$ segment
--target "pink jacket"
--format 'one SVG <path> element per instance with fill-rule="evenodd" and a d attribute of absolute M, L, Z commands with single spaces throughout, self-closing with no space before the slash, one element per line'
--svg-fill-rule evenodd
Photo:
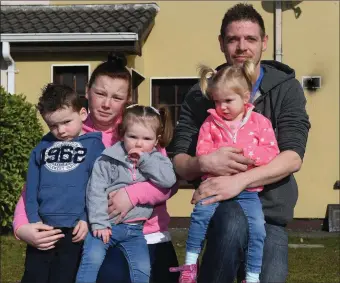
<path fill-rule="evenodd" d="M 170 220 L 170 217 L 167 211 L 166 204 L 166 200 L 176 193 L 178 189 L 177 183 L 172 189 L 162 189 L 156 188 L 151 182 L 142 182 L 126 187 L 126 190 L 131 202 L 133 205 L 140 204 L 148 204 L 154 206 L 153 214 L 151 216 L 144 224 L 144 234 L 151 234 L 151 233 L 167 231 Z M 14 234 L 20 226 L 29 223 L 27 217 L 25 209 L 25 187 L 24 187 L 15 210 L 13 224 Z M 112 129 L 102 132 L 102 140 L 105 146 L 108 147 L 118 141 L 118 136 L 116 131 L 117 125 L 120 121 L 117 121 L 115 127 Z M 85 122 L 83 126 L 83 131 L 87 133 L 96 131 L 92 122 L 89 117 Z M 159 150 L 166 156 L 166 150 L 163 148 Z"/>
<path fill-rule="evenodd" d="M 235 147 L 243 149 L 243 155 L 255 161 L 255 166 L 260 166 L 269 163 L 273 158 L 279 154 L 279 150 L 273 129 L 270 121 L 262 115 L 252 111 L 254 106 L 250 104 L 246 104 L 246 114 L 236 131 L 232 131 L 225 120 L 218 115 L 215 109 L 209 109 L 208 111 L 209 115 L 202 125 L 200 129 L 196 151 L 198 156 L 212 152 L 223 146 Z M 262 186 L 257 188 L 247 189 L 249 191 L 260 191 L 264 188 Z"/>

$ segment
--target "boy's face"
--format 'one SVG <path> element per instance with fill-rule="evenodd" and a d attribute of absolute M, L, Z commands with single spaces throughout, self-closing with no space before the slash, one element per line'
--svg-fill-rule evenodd
<path fill-rule="evenodd" d="M 69 141 L 77 137 L 81 134 L 82 130 L 82 123 L 86 120 L 87 116 L 87 112 L 85 108 L 83 108 L 78 112 L 71 107 L 66 106 L 53 112 L 44 114 L 43 117 L 44 120 L 48 126 L 52 134 L 58 139 L 64 141 Z"/>

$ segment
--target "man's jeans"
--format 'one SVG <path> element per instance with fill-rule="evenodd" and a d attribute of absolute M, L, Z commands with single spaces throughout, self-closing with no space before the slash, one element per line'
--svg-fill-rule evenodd
<path fill-rule="evenodd" d="M 247 219 L 239 203 L 234 200 L 221 202 L 211 220 L 207 236 L 207 243 L 198 279 L 198 283 L 233 283 L 237 274 L 239 282 L 244 279 L 244 259 L 245 259 L 248 241 L 248 228 Z M 262 268 L 260 278 L 260 283 L 274 283 L 285 282 L 288 272 L 288 236 L 284 227 L 272 225 L 265 223 L 266 236 L 263 253 Z"/>
<path fill-rule="evenodd" d="M 254 273 L 260 274 L 261 270 L 263 250 L 264 241 L 266 234 L 264 224 L 264 216 L 262 210 L 262 205 L 256 192 L 243 191 L 235 198 L 242 208 L 247 218 L 249 237 L 246 260 L 246 271 Z M 199 254 L 203 246 L 210 220 L 219 204 L 218 202 L 210 205 L 202 205 L 200 201 L 195 207 L 191 216 L 191 221 L 188 235 L 187 246 L 187 252 L 190 252 Z"/>
<path fill-rule="evenodd" d="M 150 268 L 149 251 L 142 231 L 143 227 L 142 225 L 136 225 L 120 224 L 118 225 L 112 225 L 112 235 L 108 244 L 104 244 L 101 238 L 97 238 L 92 235 L 92 233 L 88 233 L 84 245 L 83 253 L 76 280 L 77 283 L 95 283 L 96 281 L 99 270 L 104 260 L 107 251 L 110 246 L 116 246 L 120 248 L 124 254 L 128 262 L 130 273 L 131 283 L 148 283 L 150 278 Z M 112 268 L 116 268 L 113 265 Z"/>

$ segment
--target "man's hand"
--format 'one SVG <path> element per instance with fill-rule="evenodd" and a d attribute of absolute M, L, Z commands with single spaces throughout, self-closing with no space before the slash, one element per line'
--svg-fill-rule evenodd
<path fill-rule="evenodd" d="M 109 228 L 104 228 L 106 229 L 101 229 L 95 230 L 94 229 L 93 234 L 95 237 L 102 238 L 102 239 L 105 245 L 106 244 L 109 242 L 110 238 L 110 237 L 112 234 L 112 230 Z"/>
<path fill-rule="evenodd" d="M 79 220 L 77 224 L 74 228 L 72 234 L 73 235 L 72 242 L 79 242 L 84 240 L 88 232 L 88 226 L 87 222 L 83 221 L 84 220 Z"/>
<path fill-rule="evenodd" d="M 118 215 L 120 215 L 119 216 L 115 222 L 117 224 L 121 222 L 129 211 L 134 207 L 131 202 L 129 197 L 125 189 L 121 189 L 117 190 L 110 193 L 109 192 L 108 208 L 109 218 L 111 219 Z"/>
<path fill-rule="evenodd" d="M 244 182 L 242 176 L 240 179 L 239 175 L 234 175 L 232 176 L 225 176 L 213 177 L 209 178 L 202 182 L 198 188 L 194 193 L 191 203 L 194 204 L 207 197 L 212 197 L 201 204 L 209 204 L 233 198 L 239 194 L 245 189 L 247 184 Z"/>
<path fill-rule="evenodd" d="M 217 176 L 226 176 L 243 172 L 247 170 L 249 165 L 253 165 L 254 161 L 250 159 L 243 156 L 242 153 L 243 153 L 242 149 L 231 147 L 222 147 L 217 150 L 209 154 L 198 157 L 198 161 L 202 172 L 210 174 Z"/>

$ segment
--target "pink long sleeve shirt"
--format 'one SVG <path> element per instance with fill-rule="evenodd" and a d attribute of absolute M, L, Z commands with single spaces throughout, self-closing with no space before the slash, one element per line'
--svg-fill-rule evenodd
<path fill-rule="evenodd" d="M 245 116 L 240 123 L 230 122 L 225 120 L 217 114 L 215 109 L 209 109 L 208 111 L 209 115 L 202 125 L 200 129 L 196 151 L 198 156 L 210 153 L 218 149 L 223 146 L 230 147 L 234 147 L 243 149 L 243 155 L 255 161 L 255 166 L 260 166 L 269 163 L 273 158 L 279 154 L 279 150 L 275 136 L 275 134 L 270 121 L 262 115 L 252 111 L 254 106 L 247 103 Z M 246 189 L 249 191 L 261 191 L 264 187 L 258 187 L 256 188 Z"/>
<path fill-rule="evenodd" d="M 156 188 L 151 182 L 143 182 L 141 183 L 134 184 L 125 188 L 132 204 L 135 206 L 137 204 L 148 204 L 154 206 L 153 212 L 150 218 L 145 222 L 143 231 L 145 235 L 160 232 L 164 232 L 168 231 L 168 225 L 170 221 L 170 217 L 167 211 L 166 204 L 166 200 L 176 193 L 178 189 L 177 183 L 172 189 L 162 189 Z M 26 215 L 24 198 L 26 198 L 26 192 L 24 187 L 15 210 L 13 224 L 14 234 L 20 226 L 29 223 Z M 108 147 L 112 145 L 118 141 L 118 135 L 116 130 L 118 125 L 117 124 L 121 121 L 117 121 L 115 126 L 111 129 L 106 131 L 102 131 L 102 140 L 105 146 Z M 97 132 L 89 116 L 83 125 L 83 130 L 85 133 L 92 132 Z M 165 149 L 161 147 L 160 151 L 165 155 L 167 155 Z"/>

